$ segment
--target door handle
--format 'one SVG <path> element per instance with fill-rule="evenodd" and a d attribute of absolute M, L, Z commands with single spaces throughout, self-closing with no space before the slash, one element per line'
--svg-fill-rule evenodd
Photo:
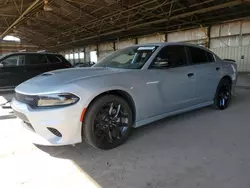
<path fill-rule="evenodd" d="M 220 67 L 216 67 L 216 71 L 219 71 L 220 69 Z"/>
<path fill-rule="evenodd" d="M 194 75 L 194 73 L 188 73 L 187 76 L 189 77 L 193 77 Z"/>

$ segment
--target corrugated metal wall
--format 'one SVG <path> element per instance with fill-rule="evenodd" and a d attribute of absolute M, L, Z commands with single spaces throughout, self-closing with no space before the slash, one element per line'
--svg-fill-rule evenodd
<path fill-rule="evenodd" d="M 226 58 L 230 59 L 234 59 L 238 65 L 238 70 L 241 72 L 250 72 L 250 20 L 243 20 L 241 21 L 237 21 L 219 24 L 211 26 L 210 37 L 210 49 L 214 52 L 220 57 L 224 59 Z M 201 45 L 208 45 L 208 27 L 202 27 L 188 30 L 170 33 L 167 34 L 167 41 L 170 42 L 184 42 L 196 44 Z M 130 38 L 130 39 L 113 42 L 109 42 L 96 45 L 90 45 L 85 47 L 85 61 L 90 61 L 90 53 L 94 51 L 98 50 L 98 60 L 102 59 L 114 51 L 114 47 L 116 51 L 117 50 L 122 49 L 128 46 L 134 45 L 136 42 L 135 38 Z M 166 40 L 165 37 L 166 35 L 161 33 L 156 33 L 151 35 L 140 37 L 137 38 L 137 42 L 140 44 L 146 43 L 163 42 Z M 71 57 L 76 52 L 84 52 L 83 48 L 80 50 L 70 50 L 62 53 L 68 56 L 66 57 Z M 69 59 L 73 64 L 77 61 L 74 59 Z"/>
<path fill-rule="evenodd" d="M 157 35 L 152 35 L 138 38 L 138 43 L 140 44 L 151 43 L 164 42 L 165 40 L 165 35 L 163 34 L 155 34 Z"/>
<path fill-rule="evenodd" d="M 168 37 L 168 42 L 185 42 L 200 45 L 204 45 L 206 43 L 207 37 L 207 28 L 196 28 L 198 29 L 194 29 L 183 31 L 171 33 L 168 34 L 167 39 Z"/>
<path fill-rule="evenodd" d="M 154 35 L 150 35 L 143 37 L 138 38 L 138 43 L 140 44 L 149 43 L 160 42 L 164 42 L 165 40 L 165 35 L 163 34 L 152 34 Z M 100 44 L 99 45 L 98 51 L 99 49 L 99 55 L 98 60 L 100 60 L 107 56 L 114 51 L 114 44 L 109 42 L 110 43 L 106 43 Z M 131 38 L 131 39 L 117 41 L 115 42 L 115 46 L 116 50 L 122 49 L 132 45 L 134 45 L 136 44 L 136 40 L 135 38 Z"/>
<path fill-rule="evenodd" d="M 211 51 L 212 51 L 220 57 L 220 58 L 225 59 L 232 59 L 236 61 L 238 67 L 238 71 L 241 72 L 250 72 L 250 46 L 237 46 L 235 47 L 223 47 L 211 49 Z"/>
<path fill-rule="evenodd" d="M 99 45 L 99 55 L 98 60 L 100 60 L 107 56 L 113 52 L 114 52 L 114 44 L 111 42 L 107 42 L 109 43 L 104 43 Z"/>
<path fill-rule="evenodd" d="M 129 40 L 124 40 L 118 41 L 115 43 L 116 49 L 117 50 L 122 49 L 135 44 L 135 39 L 127 39 Z"/>
<path fill-rule="evenodd" d="M 241 72 L 249 72 L 250 70 L 250 21 L 243 20 L 243 21 L 230 22 L 212 26 L 211 31 L 210 49 L 215 53 L 221 58 L 224 59 L 226 58 L 235 60 L 238 66 L 238 71 Z"/>

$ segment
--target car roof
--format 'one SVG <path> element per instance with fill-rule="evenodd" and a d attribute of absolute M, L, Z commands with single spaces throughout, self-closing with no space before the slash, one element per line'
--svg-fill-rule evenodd
<path fill-rule="evenodd" d="M 61 54 L 49 52 L 12 52 L 14 53 L 9 53 L 1 55 L 0 58 L 1 59 L 5 58 L 12 55 L 20 55 L 35 54 L 39 54 L 54 55 L 61 55 Z"/>
<path fill-rule="evenodd" d="M 12 52 L 14 53 L 9 53 L 4 55 L 13 55 L 26 54 L 46 54 L 57 55 L 61 55 L 57 53 L 47 52 Z"/>
<path fill-rule="evenodd" d="M 157 46 L 162 47 L 170 45 L 178 45 L 189 46 L 199 48 L 204 50 L 209 51 L 209 52 L 215 54 L 212 52 L 207 48 L 203 46 L 195 44 L 180 42 L 159 42 L 157 43 L 153 43 L 139 44 L 133 45 L 136 46 Z"/>
<path fill-rule="evenodd" d="M 157 46 L 162 47 L 170 45 L 178 45 L 189 46 L 199 48 L 213 54 L 217 59 L 220 59 L 216 54 L 207 48 L 203 46 L 195 44 L 180 42 L 160 42 L 156 43 L 152 43 L 138 44 L 134 45 L 135 46 L 139 46 L 137 47 L 144 46 Z"/>
<path fill-rule="evenodd" d="M 199 45 L 187 43 L 181 42 L 159 42 L 157 43 L 151 43 L 139 44 L 133 45 L 136 46 L 150 46 L 148 45 L 160 46 L 175 45 L 177 45 L 190 46 L 197 47 L 205 49 L 208 49 L 204 47 Z"/>

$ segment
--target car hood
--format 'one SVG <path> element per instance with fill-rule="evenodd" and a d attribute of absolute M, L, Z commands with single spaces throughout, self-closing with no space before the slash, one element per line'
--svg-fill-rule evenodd
<path fill-rule="evenodd" d="M 71 83 L 76 81 L 85 79 L 93 77 L 111 74 L 117 74 L 117 73 L 130 71 L 132 70 L 126 69 L 118 69 L 106 68 L 93 67 L 89 68 L 77 68 L 63 69 L 44 73 L 29 80 L 21 84 L 15 89 L 17 92 L 26 93 L 30 93 L 30 91 L 32 91 L 36 92 L 40 91 L 46 87 L 46 89 L 58 87 L 62 85 Z"/>

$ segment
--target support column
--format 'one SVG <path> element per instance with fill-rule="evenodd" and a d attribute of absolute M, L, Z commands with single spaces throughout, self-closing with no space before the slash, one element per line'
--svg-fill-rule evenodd
<path fill-rule="evenodd" d="M 210 44 L 211 34 L 211 25 L 209 25 L 207 31 L 207 48 L 210 48 Z"/>
<path fill-rule="evenodd" d="M 168 42 L 168 33 L 165 33 L 165 42 Z"/>
<path fill-rule="evenodd" d="M 96 47 L 97 60 L 98 60 L 99 56 L 99 45 L 98 44 L 96 45 L 97 49 Z"/>
<path fill-rule="evenodd" d="M 117 43 L 113 42 L 113 50 L 116 51 L 116 44 Z"/>
<path fill-rule="evenodd" d="M 90 62 L 90 51 L 88 47 L 86 48 L 85 49 L 85 62 Z"/>
<path fill-rule="evenodd" d="M 136 36 L 135 40 L 135 44 L 138 44 L 138 38 Z"/>

